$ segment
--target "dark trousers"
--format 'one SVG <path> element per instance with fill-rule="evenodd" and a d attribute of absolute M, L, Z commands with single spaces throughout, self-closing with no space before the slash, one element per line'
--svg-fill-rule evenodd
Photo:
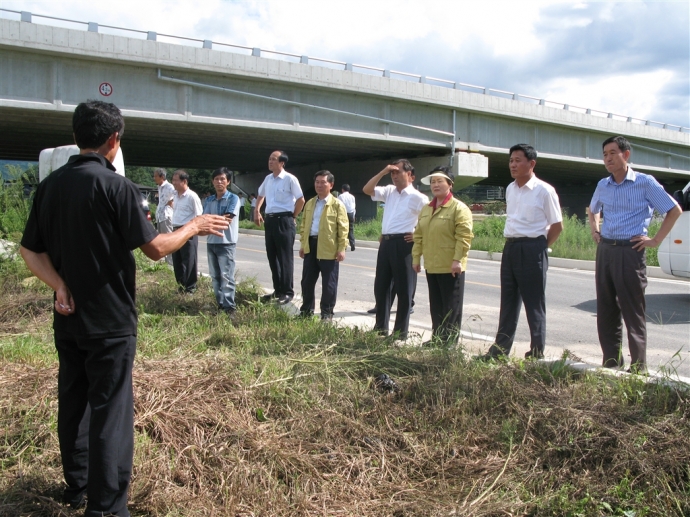
<path fill-rule="evenodd" d="M 198 277 L 197 264 L 198 237 L 195 236 L 190 239 L 178 250 L 172 253 L 174 274 L 180 289 L 186 292 L 195 292 Z"/>
<path fill-rule="evenodd" d="M 291 213 L 279 216 L 266 215 L 265 222 L 265 243 L 268 260 L 272 275 L 273 286 L 276 297 L 283 295 L 294 297 L 293 281 L 294 263 L 294 254 L 293 249 L 296 232 L 294 219 Z"/>
<path fill-rule="evenodd" d="M 348 239 L 351 250 L 355 250 L 354 227 L 355 217 L 355 213 L 347 213 L 348 223 L 349 221 Z"/>
<path fill-rule="evenodd" d="M 336 303 L 339 273 L 339 263 L 336 259 L 330 260 L 320 260 L 316 258 L 317 248 L 317 237 L 309 237 L 309 244 L 310 252 L 304 255 L 304 259 L 301 284 L 303 301 L 300 311 L 302 313 L 313 313 L 315 306 L 315 286 L 320 274 L 322 281 L 322 293 L 320 303 L 321 315 L 333 315 L 334 308 Z"/>
<path fill-rule="evenodd" d="M 457 343 L 461 327 L 465 280 L 465 271 L 454 276 L 450 273 L 436 274 L 426 273 L 429 295 L 432 324 L 432 338 L 436 338 L 447 344 Z"/>
<path fill-rule="evenodd" d="M 136 347 L 136 335 L 111 338 L 89 339 L 56 332 L 55 341 L 59 359 L 58 390 L 58 434 L 65 480 L 68 487 L 65 492 L 65 502 L 77 502 L 85 490 L 88 496 L 88 505 L 84 516 L 89 517 L 108 515 L 128 516 L 127 497 L 132 469 L 134 444 L 132 370 Z"/>
<path fill-rule="evenodd" d="M 545 347 L 546 324 L 545 309 L 545 292 L 548 263 L 546 239 L 541 237 L 515 242 L 505 242 L 500 270 L 501 286 L 501 300 L 498 332 L 495 343 L 488 352 L 493 355 L 509 354 L 515 337 L 521 306 L 523 301 L 531 338 L 530 349 L 543 354 Z"/>
<path fill-rule="evenodd" d="M 412 252 L 413 243 L 407 243 L 401 236 L 389 239 L 383 238 L 380 244 L 377 260 L 374 290 L 377 311 L 375 329 L 387 334 L 389 327 L 391 300 L 391 285 L 394 281 L 398 300 L 396 317 L 393 332 L 399 334 L 400 339 L 406 339 L 409 325 L 410 311 L 417 278 L 416 273 L 412 268 Z"/>
<path fill-rule="evenodd" d="M 647 283 L 645 251 L 636 251 L 630 246 L 617 246 L 601 243 L 597 247 L 595 271 L 595 278 L 597 297 L 597 327 L 599 339 L 603 354 L 603 365 L 607 367 L 616 367 L 625 365 L 622 354 L 622 328 L 621 315 L 626 326 L 632 365 L 644 370 L 646 366 L 646 312 L 645 291 Z"/>

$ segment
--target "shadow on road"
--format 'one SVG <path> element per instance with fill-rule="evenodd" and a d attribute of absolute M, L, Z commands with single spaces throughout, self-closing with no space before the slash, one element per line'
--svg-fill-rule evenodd
<path fill-rule="evenodd" d="M 646 296 L 647 307 L 646 308 L 646 318 L 648 323 L 660 325 L 686 324 L 690 322 L 690 294 L 676 293 L 674 294 L 651 294 Z M 596 299 L 592 299 L 573 306 L 572 307 L 589 313 L 596 314 Z"/>

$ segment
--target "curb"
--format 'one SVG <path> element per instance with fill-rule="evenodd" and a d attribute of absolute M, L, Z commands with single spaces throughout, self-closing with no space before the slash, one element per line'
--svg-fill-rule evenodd
<path fill-rule="evenodd" d="M 576 270 L 591 271 L 595 271 L 595 262 L 591 261 L 553 257 L 549 257 L 549 266 Z M 647 276 L 653 278 L 672 280 L 690 283 L 690 279 L 669 275 L 663 272 L 661 268 L 657 266 L 647 266 Z M 470 250 L 468 256 L 473 259 L 496 261 L 500 262 L 503 254 L 499 252 L 490 252 L 475 250 Z M 378 249 L 379 245 L 378 241 L 365 241 L 359 240 L 356 244 L 357 247 L 374 249 Z M 254 235 L 264 235 L 264 231 L 247 229 L 239 229 L 239 233 Z M 296 240 L 300 240 L 300 235 L 296 234 Z"/>

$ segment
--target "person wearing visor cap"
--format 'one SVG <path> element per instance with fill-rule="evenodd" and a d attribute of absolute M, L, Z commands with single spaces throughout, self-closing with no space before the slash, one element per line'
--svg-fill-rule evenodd
<path fill-rule="evenodd" d="M 422 256 L 427 279 L 432 323 L 432 340 L 424 344 L 451 345 L 457 343 L 460 332 L 466 268 L 468 254 L 473 236 L 471 211 L 466 205 L 454 197 L 452 192 L 453 178 L 447 167 L 437 167 L 427 176 L 421 180 L 423 184 L 430 185 L 433 196 L 432 201 L 422 208 L 414 234 L 414 244 L 412 252 L 413 268 L 418 274 L 421 270 Z"/>

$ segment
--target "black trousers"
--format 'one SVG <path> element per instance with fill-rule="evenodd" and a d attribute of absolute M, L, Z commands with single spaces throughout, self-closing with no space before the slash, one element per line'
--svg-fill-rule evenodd
<path fill-rule="evenodd" d="M 624 367 L 622 352 L 622 328 L 621 315 L 626 326 L 632 366 L 644 370 L 646 366 L 646 310 L 645 291 L 647 284 L 645 251 L 636 251 L 630 246 L 617 246 L 604 243 L 600 243 L 597 248 L 595 268 L 595 280 L 597 296 L 597 327 L 599 339 L 603 354 L 603 366 L 608 367 Z"/>
<path fill-rule="evenodd" d="M 413 243 L 405 242 L 404 238 L 402 236 L 389 239 L 382 239 L 377 257 L 376 272 L 374 290 L 377 311 L 374 329 L 378 330 L 383 333 L 388 333 L 391 303 L 391 285 L 394 281 L 398 300 L 396 316 L 393 332 L 398 334 L 401 339 L 406 339 L 409 326 L 410 311 L 417 280 L 416 272 L 412 268 L 412 252 Z"/>
<path fill-rule="evenodd" d="M 68 487 L 65 492 L 65 502 L 76 502 L 85 491 L 89 497 L 85 517 L 94 517 L 109 514 L 128 517 L 127 496 L 132 470 L 134 440 L 132 370 L 136 347 L 136 335 L 111 338 L 89 339 L 56 332 L 55 341 L 59 359 L 58 390 L 58 435 L 65 479 Z"/>
<path fill-rule="evenodd" d="M 339 263 L 336 259 L 330 260 L 320 260 L 316 258 L 317 246 L 317 237 L 309 237 L 309 242 L 310 252 L 304 256 L 301 285 L 302 291 L 303 303 L 300 310 L 301 313 L 313 313 L 315 306 L 315 286 L 320 274 L 322 281 L 322 293 L 320 303 L 321 315 L 333 315 L 334 309 L 336 303 L 339 273 Z"/>
<path fill-rule="evenodd" d="M 296 233 L 296 228 L 294 219 L 291 213 L 279 216 L 266 215 L 265 222 L 265 243 L 268 260 L 272 275 L 273 286 L 276 297 L 283 295 L 294 297 L 293 281 L 294 265 L 294 253 L 293 249 Z"/>
<path fill-rule="evenodd" d="M 182 291 L 189 292 L 195 292 L 198 277 L 197 264 L 198 236 L 195 236 L 190 239 L 178 250 L 172 253 L 173 267 L 176 280 Z"/>
<path fill-rule="evenodd" d="M 544 237 L 515 242 L 505 242 L 500 270 L 501 286 L 501 299 L 499 325 L 495 343 L 488 352 L 494 355 L 509 355 L 515 337 L 521 306 L 523 301 L 531 338 L 530 349 L 543 354 L 545 347 L 546 326 L 545 307 L 545 291 L 548 266 L 547 245 Z"/>
<path fill-rule="evenodd" d="M 454 276 L 450 273 L 436 274 L 426 273 L 429 295 L 432 324 L 432 338 L 436 338 L 447 344 L 457 343 L 461 327 L 465 280 L 465 271 Z"/>
<path fill-rule="evenodd" d="M 348 239 L 351 250 L 355 250 L 354 227 L 355 217 L 355 213 L 347 213 L 348 223 L 349 221 Z"/>

